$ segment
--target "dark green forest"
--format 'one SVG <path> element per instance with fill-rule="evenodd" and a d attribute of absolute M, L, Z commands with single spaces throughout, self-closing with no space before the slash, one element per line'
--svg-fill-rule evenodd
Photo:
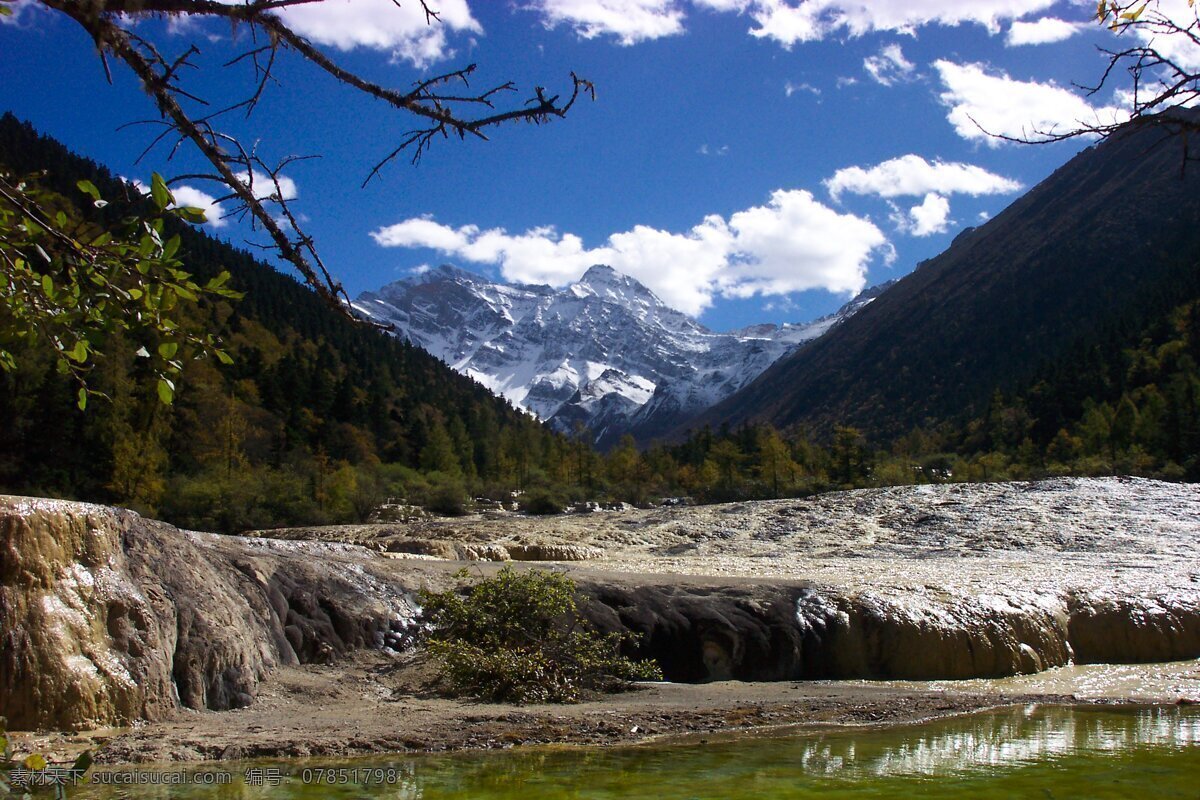
<path fill-rule="evenodd" d="M 174 220 L 186 268 L 202 281 L 227 270 L 242 299 L 201 298 L 188 324 L 217 334 L 234 362 L 226 367 L 214 359 L 187 361 L 172 404 L 161 404 L 132 343 L 116 337 L 104 343 L 88 384 L 108 398 L 78 409 L 75 377 L 59 373 L 49 345 L 5 342 L 17 356 L 18 369 L 0 372 L 0 492 L 72 498 L 128 506 L 186 527 L 229 532 L 263 527 L 361 521 L 389 497 L 448 513 L 467 511 L 473 498 L 509 499 L 520 490 L 525 510 L 548 513 L 582 500 L 648 503 L 683 495 L 701 502 L 795 496 L 837 488 L 933 482 L 1030 479 L 1054 475 L 1138 474 L 1176 480 L 1200 480 L 1200 280 L 1180 281 L 1172 298 L 1128 310 L 1117 323 L 1084 334 L 1021 386 L 993 386 L 983 414 L 939 419 L 885 441 L 870 440 L 854 427 L 836 426 L 818 437 L 756 423 L 694 430 L 681 442 L 641 447 L 628 436 L 606 454 L 549 430 L 419 349 L 339 313 L 294 280 L 240 250 Z M 0 119 L 0 164 L 15 175 L 33 175 L 77 214 L 103 226 L 146 200 L 101 166 L 73 154 L 9 114 Z M 102 209 L 81 202 L 76 181 L 89 179 L 111 203 Z"/>
<path fill-rule="evenodd" d="M 18 370 L 0 373 L 0 491 L 55 496 L 127 505 L 190 527 L 228 531 L 261 526 L 356 519 L 388 495 L 451 503 L 474 484 L 520 485 L 568 444 L 469 379 L 456 374 L 424 351 L 341 315 L 288 276 L 180 221 L 167 233 L 180 235 L 186 268 L 202 281 L 229 270 L 229 286 L 245 294 L 240 301 L 201 302 L 190 324 L 217 333 L 234 361 L 229 367 L 210 360 L 188 362 L 171 406 L 160 404 L 129 342 L 108 340 L 88 383 L 110 399 L 78 410 L 74 378 L 57 372 L 49 346 L 16 344 Z M 77 156 L 8 113 L 0 119 L 0 161 L 13 175 L 45 174 L 37 180 L 101 226 L 136 207 L 142 198 L 103 167 Z M 102 210 L 80 203 L 77 180 L 91 180 L 111 203 Z"/>

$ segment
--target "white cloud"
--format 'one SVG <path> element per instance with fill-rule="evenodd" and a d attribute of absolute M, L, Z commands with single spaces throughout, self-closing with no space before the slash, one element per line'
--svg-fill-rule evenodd
<path fill-rule="evenodd" d="M 946 232 L 949 226 L 950 203 L 946 198 L 936 193 L 931 192 L 926 194 L 922 203 L 911 207 L 906 213 L 895 207 L 891 219 L 900 231 L 919 237 L 923 237 Z"/>
<path fill-rule="evenodd" d="M 821 89 L 806 82 L 796 83 L 787 80 L 784 88 L 786 96 L 789 97 L 802 92 L 811 94 L 819 98 L 822 93 Z"/>
<path fill-rule="evenodd" d="M 1019 182 L 997 175 L 977 166 L 958 162 L 928 161 L 913 153 L 866 168 L 855 166 L 839 170 L 823 183 L 833 198 L 838 201 L 844 192 L 890 198 L 905 196 L 920 196 L 933 192 L 943 195 L 959 193 L 975 196 L 1012 193 L 1023 188 Z"/>
<path fill-rule="evenodd" d="M 173 207 L 192 207 L 199 208 L 205 212 L 206 223 L 215 228 L 224 227 L 228 221 L 222 218 L 223 210 L 215 197 L 197 188 L 186 185 L 171 186 L 171 192 L 175 200 Z M 122 181 L 130 185 L 138 192 L 143 195 L 149 195 L 150 187 L 137 178 L 130 179 L 120 176 Z"/>
<path fill-rule="evenodd" d="M 693 0 L 694 4 L 720 11 L 747 12 L 758 26 L 750 30 L 751 35 L 774 40 L 787 47 L 844 33 L 854 37 L 881 31 L 911 33 L 921 26 L 935 24 L 951 26 L 966 23 L 980 24 L 995 32 L 1003 21 L 1018 19 L 1051 7 L 1058 0 L 909 0 L 905 3 L 893 0 L 732 0 Z"/>
<path fill-rule="evenodd" d="M 602 36 L 614 36 L 621 45 L 632 45 L 640 42 L 683 33 L 684 12 L 676 0 L 533 0 L 529 8 L 539 11 L 547 28 L 565 25 L 570 27 L 582 38 L 590 39 Z"/>
<path fill-rule="evenodd" d="M 1059 42 L 1072 37 L 1083 29 L 1084 25 L 1050 17 L 1046 17 L 1030 22 L 1014 21 L 1007 34 L 1006 43 L 1010 46 L 1035 45 Z"/>
<path fill-rule="evenodd" d="M 434 4 L 440 20 L 428 21 L 419 2 L 396 3 L 391 0 L 323 0 L 323 2 L 296 5 L 280 9 L 276 12 L 298 33 L 315 42 L 344 50 L 351 50 L 358 47 L 391 51 L 395 59 L 408 61 L 420 68 L 453 56 L 447 38 L 447 32 L 483 33 L 482 28 L 472 15 L 466 0 L 439 0 Z"/>
<path fill-rule="evenodd" d="M 864 69 L 868 72 L 875 81 L 885 86 L 891 86 L 896 83 L 911 80 L 915 71 L 915 65 L 906 59 L 899 44 L 892 43 L 883 47 L 877 55 L 868 57 L 863 62 Z"/>
<path fill-rule="evenodd" d="M 173 186 L 171 190 L 175 200 L 175 205 L 179 207 L 194 207 L 199 208 L 205 212 L 207 224 L 215 228 L 224 227 L 228 222 L 222 218 L 222 208 L 214 196 L 196 188 L 187 185 Z"/>
<path fill-rule="evenodd" d="M 243 184 L 252 189 L 255 196 L 260 200 L 268 201 L 274 199 L 277 192 L 275 184 L 270 176 L 255 170 L 252 175 L 244 171 L 235 173 L 235 177 Z M 282 175 L 278 177 L 279 191 L 283 200 L 294 200 L 298 195 L 297 187 L 293 179 Z"/>
<path fill-rule="evenodd" d="M 453 228 L 424 217 L 411 219 L 373 231 L 372 238 L 384 247 L 430 248 L 471 262 L 498 265 L 503 276 L 512 282 L 564 285 L 576 279 L 590 266 L 601 262 L 640 280 L 670 305 L 692 315 L 702 312 L 719 295 L 744 297 L 756 294 L 775 295 L 816 288 L 841 293 L 857 292 L 864 286 L 867 265 L 876 255 L 888 259 L 894 254 L 883 233 L 869 220 L 830 209 L 803 190 L 777 190 L 766 204 L 734 213 L 728 219 L 712 214 L 686 232 L 676 233 L 639 225 L 628 231 L 611 234 L 602 246 L 587 249 L 579 236 L 544 227 L 513 235 L 500 228 L 484 230 L 472 225 Z"/>
<path fill-rule="evenodd" d="M 998 136 L 1034 139 L 1050 134 L 1061 134 L 1089 126 L 1114 124 L 1126 120 L 1129 114 L 1115 107 L 1093 107 L 1077 94 L 1056 84 L 1019 81 L 1002 72 L 990 72 L 983 64 L 960 64 L 938 59 L 934 64 L 946 89 L 939 97 L 949 109 L 947 117 L 959 135 L 965 139 L 982 141 L 995 148 L 1004 142 Z"/>
<path fill-rule="evenodd" d="M 858 292 L 865 286 L 866 264 L 876 250 L 884 250 L 888 242 L 880 230 L 868 220 L 849 214 L 841 214 L 816 201 L 810 192 L 800 190 L 776 190 L 767 206 L 754 207 L 731 215 L 729 226 L 736 234 L 732 263 L 733 280 L 723 282 L 723 293 L 738 296 L 781 294 L 821 287 L 832 292 Z"/>
<path fill-rule="evenodd" d="M 0 25 L 21 25 L 26 21 L 24 18 L 26 13 L 33 14 L 43 11 L 48 11 L 36 0 L 7 0 L 4 5 L 12 12 L 11 16 L 4 17 L 0 17 Z"/>
<path fill-rule="evenodd" d="M 745 14 L 754 22 L 749 34 L 776 41 L 786 47 L 839 35 L 859 36 L 880 31 L 911 33 L 923 25 L 936 24 L 952 26 L 964 23 L 981 24 L 996 33 L 1002 23 L 1046 10 L 1058 0 L 890 0 L 531 0 L 527 8 L 538 12 L 547 28 L 565 24 L 585 39 L 611 35 L 623 46 L 683 33 L 687 6 L 715 12 Z"/>
<path fill-rule="evenodd" d="M 719 157 L 727 155 L 729 152 L 729 145 L 724 145 L 717 147 L 711 147 L 705 143 L 698 148 L 697 153 L 704 156 L 715 156 Z"/>
<path fill-rule="evenodd" d="M 20 25 L 26 12 L 36 13 L 42 8 L 36 0 L 13 0 L 5 4 L 8 9 L 12 12 L 10 16 L 0 16 L 0 25 Z"/>

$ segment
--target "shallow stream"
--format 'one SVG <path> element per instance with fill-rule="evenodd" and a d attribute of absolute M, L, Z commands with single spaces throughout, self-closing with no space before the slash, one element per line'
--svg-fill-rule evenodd
<path fill-rule="evenodd" d="M 705 798 L 871 798 L 879 797 L 1200 798 L 1200 707 L 1113 708 L 1077 706 L 1023 706 L 912 725 L 881 728 L 806 730 L 785 735 L 608 748 L 519 748 L 503 752 L 379 757 L 331 762 L 304 761 L 222 764 L 184 772 L 174 769 L 99 768 L 97 778 L 139 779 L 137 786 L 89 786 L 71 791 L 71 797 L 105 800 L 128 797 L 245 800 L 296 798 L 392 798 L 396 800 L 569 798 L 583 800 L 635 797 L 687 800 Z M 162 785 L 185 777 L 192 785 Z M 194 785 L 203 782 L 229 781 L 224 785 Z"/>

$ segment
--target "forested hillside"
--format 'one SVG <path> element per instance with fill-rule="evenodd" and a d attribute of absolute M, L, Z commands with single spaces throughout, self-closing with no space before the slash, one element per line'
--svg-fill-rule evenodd
<path fill-rule="evenodd" d="M 1080 359 L 1111 358 L 1137 335 L 1200 292 L 1200 171 L 1193 163 L 1184 171 L 1185 140 L 1151 124 L 1127 128 L 1077 156 L 983 227 L 963 232 L 947 251 L 925 263 L 836 330 L 769 368 L 759 379 L 703 416 L 698 424 L 769 422 L 780 428 L 804 427 L 827 439 L 836 425 L 854 425 L 876 442 L 886 442 L 915 428 L 983 415 L 996 391 L 1015 394 L 1039 379 L 1051 384 L 1077 374 L 1098 390 L 1097 376 L 1073 368 Z M 1048 408 L 1038 424 L 1054 428 L 1062 412 Z M 1081 386 L 1063 395 L 1087 394 Z"/>
<path fill-rule="evenodd" d="M 212 359 L 188 363 L 172 406 L 161 405 L 131 346 L 117 339 L 104 343 L 105 356 L 88 381 L 111 398 L 77 410 L 74 378 L 58 374 L 48 347 L 15 346 L 19 370 L 0 373 L 0 492 L 61 496 L 128 505 L 187 526 L 223 530 L 277 524 L 359 518 L 386 495 L 406 495 L 419 499 L 440 493 L 450 505 L 465 493 L 464 483 L 515 488 L 566 457 L 567 443 L 423 351 L 341 315 L 296 282 L 244 252 L 179 222 L 175 224 L 187 268 L 203 281 L 227 269 L 243 300 L 202 303 L 193 321 L 223 338 L 234 363 L 226 368 Z M 42 172 L 41 185 L 62 195 L 64 206 L 104 224 L 145 201 L 103 167 L 77 156 L 7 113 L 0 120 L 0 166 L 19 176 Z M 76 181 L 90 179 L 111 204 L 100 210 L 83 203 Z"/>
<path fill-rule="evenodd" d="M 336 312 L 302 286 L 245 253 L 178 222 L 187 267 L 202 281 L 226 269 L 243 300 L 204 301 L 192 313 L 194 325 L 219 334 L 234 361 L 227 367 L 213 359 L 188 362 L 172 406 L 161 404 L 131 343 L 112 339 L 88 382 L 109 397 L 77 409 L 74 377 L 59 374 L 49 346 L 12 346 L 20 369 L 0 373 L 0 492 L 68 497 L 126 505 L 192 528 L 222 530 L 360 520 L 388 496 L 448 511 L 463 509 L 470 494 L 500 498 L 523 488 L 525 508 L 548 513 L 580 499 L 644 502 L 681 494 L 708 501 L 802 495 L 834 488 L 928 482 L 1034 478 L 1057 474 L 1136 474 L 1200 481 L 1200 280 L 1193 198 L 1181 198 L 1174 182 L 1158 197 L 1140 177 L 1136 150 L 1101 163 L 1137 186 L 1100 226 L 1069 203 L 1093 196 L 1083 173 L 1069 170 L 1082 192 L 1066 195 L 1036 190 L 1000 217 L 1001 227 L 1036 237 L 1037 291 L 1016 290 L 999 254 L 988 255 L 987 230 L 965 234 L 953 247 L 830 334 L 862 352 L 834 382 L 846 395 L 822 386 L 825 405 L 774 424 L 731 417 L 698 427 L 680 443 L 640 450 L 630 436 L 602 457 L 583 441 L 557 436 L 423 351 Z M 18 175 L 46 171 L 40 179 L 72 213 L 110 222 L 146 200 L 102 169 L 8 115 L 0 119 L 0 164 Z M 909 354 L 889 332 L 898 314 L 916 329 L 945 332 L 935 345 Z M 101 210 L 80 202 L 77 180 L 90 179 L 113 202 Z M 972 292 L 990 303 L 979 318 L 947 316 Z M 1043 230 L 1026 218 L 1040 208 L 1053 208 L 1057 225 Z M 1172 160 L 1158 180 L 1195 182 Z M 800 400 L 790 388 L 777 396 L 775 408 L 797 410 Z M 1082 279 L 1089 265 L 1107 270 L 1111 283 Z M 1139 202 L 1164 211 L 1151 227 L 1145 223 Z M 990 332 L 998 325 L 1023 333 L 997 339 Z M 930 376 L 923 394 L 912 377 L 922 369 Z M 795 358 L 820 367 L 829 354 Z M 1008 232 L 1003 241 L 1016 254 L 1017 232 Z M 981 337 L 1001 352 L 981 355 Z M 1080 245 L 1094 228 L 1098 245 Z M 799 387 L 809 380 L 789 364 Z"/>

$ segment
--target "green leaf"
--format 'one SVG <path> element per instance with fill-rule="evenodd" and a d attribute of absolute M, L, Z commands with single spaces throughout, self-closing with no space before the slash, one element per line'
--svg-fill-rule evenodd
<path fill-rule="evenodd" d="M 174 199 L 162 176 L 156 172 L 152 175 L 151 195 L 154 202 L 159 211 L 164 211 L 174 200 Z"/>
<path fill-rule="evenodd" d="M 78 775 L 83 775 L 90 769 L 94 762 L 94 758 L 90 750 L 86 750 L 78 756 L 71 769 Z"/>
<path fill-rule="evenodd" d="M 160 401 L 165 405 L 169 405 L 173 403 L 174 397 L 174 384 L 166 378 L 160 378 L 157 383 L 157 391 Z"/>
<path fill-rule="evenodd" d="M 218 349 L 214 351 L 217 358 L 223 365 L 231 365 L 234 363 L 234 359 L 229 354 L 223 350 Z"/>
<path fill-rule="evenodd" d="M 77 187 L 83 192 L 91 196 L 93 200 L 97 201 L 102 200 L 98 189 L 91 181 L 85 179 L 77 182 Z"/>
<path fill-rule="evenodd" d="M 176 214 L 181 218 L 188 222 L 198 224 L 202 224 L 207 222 L 207 216 L 205 211 L 197 207 L 189 206 L 175 209 Z"/>
<path fill-rule="evenodd" d="M 231 275 L 226 269 L 216 276 L 208 281 L 205 287 L 207 290 L 211 290 L 219 288 L 225 284 L 230 279 Z"/>
<path fill-rule="evenodd" d="M 38 771 L 45 770 L 47 766 L 47 761 L 41 754 L 32 754 L 24 759 L 23 763 L 26 768 L 31 770 Z"/>
<path fill-rule="evenodd" d="M 88 351 L 88 344 L 86 340 L 80 339 L 75 344 L 72 350 L 66 353 L 69 358 L 78 363 L 82 363 L 87 359 Z"/>
<path fill-rule="evenodd" d="M 79 388 L 77 395 L 77 406 L 80 411 L 86 410 L 88 394 L 86 388 Z"/>
<path fill-rule="evenodd" d="M 50 275 L 47 274 L 42 276 L 41 283 L 43 291 L 48 297 L 54 297 L 54 281 Z"/>
<path fill-rule="evenodd" d="M 0 16 L 12 16 L 13 12 L 12 8 L 4 5 L 0 5 Z"/>
<path fill-rule="evenodd" d="M 181 241 L 179 235 L 174 235 L 164 244 L 162 257 L 165 259 L 171 259 L 180 247 Z"/>
<path fill-rule="evenodd" d="M 179 344 L 175 342 L 165 342 L 159 345 L 158 350 L 159 355 L 165 360 L 169 360 L 174 358 L 179 348 Z"/>

